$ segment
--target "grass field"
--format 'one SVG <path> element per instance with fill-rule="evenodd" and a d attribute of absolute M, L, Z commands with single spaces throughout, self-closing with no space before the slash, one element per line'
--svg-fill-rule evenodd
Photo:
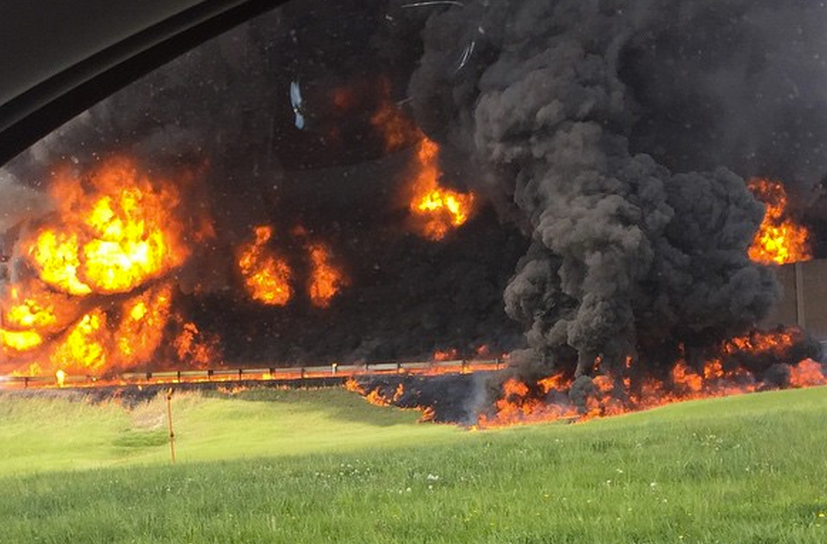
<path fill-rule="evenodd" d="M 479 543 L 827 543 L 827 388 L 762 394 L 675 405 L 649 412 L 575 425 L 543 425 L 472 433 L 455 427 L 415 423 L 418 414 L 374 407 L 346 391 L 251 391 L 229 398 L 188 394 L 173 399 L 179 463 L 170 466 L 164 403 L 160 398 L 129 413 L 118 406 L 0 396 L 0 543 L 313 543 L 317 542 L 390 543 L 458 542 Z"/>

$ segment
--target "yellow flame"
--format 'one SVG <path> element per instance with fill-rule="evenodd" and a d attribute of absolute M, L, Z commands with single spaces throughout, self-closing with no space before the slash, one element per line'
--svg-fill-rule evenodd
<path fill-rule="evenodd" d="M 764 203 L 766 207 L 765 216 L 748 252 L 750 259 L 763 264 L 785 264 L 810 260 L 812 256 L 810 248 L 809 233 L 806 228 L 793 222 L 787 215 L 787 195 L 784 187 L 781 183 L 763 179 L 754 179 L 749 182 L 748 187 L 758 199 Z"/>
<path fill-rule="evenodd" d="M 468 220 L 474 208 L 475 197 L 473 193 L 461 193 L 440 187 L 438 181 L 440 173 L 438 166 L 439 146 L 434 142 L 423 136 L 417 152 L 417 176 L 413 183 L 413 197 L 410 203 L 410 210 L 417 222 L 421 234 L 428 239 L 436 241 L 443 239 L 451 230 L 461 226 Z"/>

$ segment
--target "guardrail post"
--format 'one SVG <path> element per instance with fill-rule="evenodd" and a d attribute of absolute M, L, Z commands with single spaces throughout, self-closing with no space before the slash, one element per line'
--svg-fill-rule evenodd
<path fill-rule="evenodd" d="M 211 381 L 214 373 L 214 370 L 212 369 L 208 369 L 207 371 L 207 375 L 208 381 Z"/>
<path fill-rule="evenodd" d="M 238 379 L 241 380 L 243 379 L 243 369 L 239 368 L 238 371 Z"/>
<path fill-rule="evenodd" d="M 27 376 L 23 378 L 24 386 L 24 388 L 28 388 L 28 386 L 30 378 Z"/>
<path fill-rule="evenodd" d="M 170 450 L 171 456 L 171 460 L 174 465 L 175 461 L 175 445 L 174 447 L 175 435 L 173 429 L 172 415 L 171 404 L 171 400 L 174 392 L 174 388 L 169 387 L 166 394 L 169 438 Z"/>

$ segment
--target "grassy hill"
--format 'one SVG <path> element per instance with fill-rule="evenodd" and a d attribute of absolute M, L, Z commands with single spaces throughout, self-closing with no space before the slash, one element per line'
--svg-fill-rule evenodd
<path fill-rule="evenodd" d="M 342 390 L 306 391 L 249 391 L 232 396 L 185 394 L 173 398 L 178 464 L 170 466 L 163 398 L 129 411 L 115 404 L 96 405 L 59 398 L 25 398 L 5 393 L 0 400 L 0 543 L 148 543 L 379 542 L 560 543 L 818 543 L 827 542 L 827 388 L 761 394 L 674 405 L 649 412 L 575 425 L 553 424 L 472 433 L 455 427 L 415 423 L 419 414 L 375 407 Z"/>

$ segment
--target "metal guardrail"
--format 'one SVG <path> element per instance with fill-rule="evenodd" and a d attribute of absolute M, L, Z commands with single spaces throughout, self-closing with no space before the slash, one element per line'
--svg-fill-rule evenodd
<path fill-rule="evenodd" d="M 65 375 L 60 383 L 55 376 L 30 376 L 0 375 L 0 388 L 7 387 L 21 388 L 38 387 L 92 387 L 102 385 L 138 385 L 145 384 L 250 381 L 296 381 L 335 377 L 347 378 L 362 375 L 387 374 L 406 374 L 421 375 L 451 373 L 465 373 L 501 370 L 505 365 L 501 358 L 491 359 L 471 360 L 461 359 L 445 361 L 385 362 L 376 362 L 357 365 L 341 365 L 337 364 L 293 367 L 218 368 L 193 370 L 171 370 L 136 372 L 126 372 L 105 378 L 85 375 Z"/>

